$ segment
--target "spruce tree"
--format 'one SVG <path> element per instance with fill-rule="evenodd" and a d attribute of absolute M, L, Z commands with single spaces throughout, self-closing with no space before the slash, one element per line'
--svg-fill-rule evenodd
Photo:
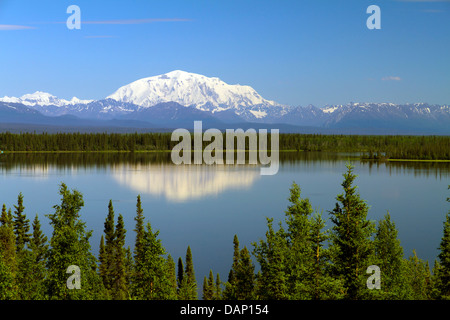
<path fill-rule="evenodd" d="M 215 297 L 215 291 L 214 276 L 212 270 L 210 270 L 209 275 L 208 277 L 204 276 L 203 287 L 203 291 L 202 299 L 205 300 L 213 300 Z"/>
<path fill-rule="evenodd" d="M 329 250 L 324 248 L 328 235 L 323 230 L 325 222 L 317 212 L 314 216 L 314 212 L 308 198 L 301 198 L 301 188 L 294 182 L 290 188 L 289 205 L 285 213 L 285 229 L 280 222 L 277 232 L 273 227 L 273 219 L 268 219 L 268 229 L 265 240 L 260 240 L 259 244 L 254 244 L 254 254 L 261 267 L 260 271 L 256 276 L 255 290 L 258 296 L 264 299 L 326 299 L 339 297 L 340 282 L 329 275 Z"/>
<path fill-rule="evenodd" d="M 190 288 L 188 283 L 188 279 L 185 272 L 183 261 L 181 257 L 179 257 L 177 265 L 177 281 L 178 287 L 177 292 L 177 296 L 179 300 L 190 300 L 190 296 L 191 288 Z"/>
<path fill-rule="evenodd" d="M 136 211 L 136 215 L 134 219 L 136 223 L 134 231 L 135 231 L 135 244 L 133 254 L 134 252 L 134 262 L 133 266 L 134 268 L 133 273 L 131 277 L 131 288 L 133 296 L 141 296 L 142 294 L 137 286 L 138 281 L 142 275 L 142 267 L 144 263 L 144 251 L 143 246 L 145 229 L 144 228 L 144 218 L 140 195 L 137 196 Z"/>
<path fill-rule="evenodd" d="M 136 215 L 135 217 L 136 225 L 134 230 L 136 234 L 134 252 L 134 258 L 136 263 L 141 262 L 142 258 L 142 245 L 144 233 L 145 232 L 144 227 L 144 218 L 140 195 L 137 196 L 136 211 Z"/>
<path fill-rule="evenodd" d="M 178 258 L 177 267 L 177 282 L 178 290 L 180 290 L 183 283 L 184 277 L 184 267 L 183 262 L 181 257 Z"/>
<path fill-rule="evenodd" d="M 91 253 L 89 240 L 92 234 L 92 230 L 87 231 L 85 223 L 81 219 L 79 212 L 84 205 L 83 197 L 81 193 L 76 190 L 70 191 L 63 182 L 60 186 L 61 204 L 53 206 L 55 213 L 47 215 L 53 228 L 52 236 L 50 240 L 47 263 L 47 267 L 48 275 L 46 279 L 46 283 L 47 293 L 50 299 L 70 299 L 72 300 L 103 299 L 104 295 L 104 288 L 101 279 L 96 272 L 97 262 L 95 256 Z M 69 266 L 77 266 L 80 270 L 80 278 L 81 284 L 80 289 L 69 289 L 67 282 L 70 276 L 67 272 Z"/>
<path fill-rule="evenodd" d="M 441 274 L 440 276 L 441 266 L 439 260 L 435 260 L 432 272 L 432 281 L 433 285 L 431 289 L 430 296 L 431 299 L 434 300 L 447 299 L 446 297 L 441 294 L 441 292 L 443 284 L 441 280 Z"/>
<path fill-rule="evenodd" d="M 179 256 L 178 263 L 177 281 L 178 283 L 178 299 L 183 300 L 192 300 L 197 299 L 197 284 L 195 279 L 195 275 L 193 267 L 192 254 L 189 246 L 188 246 L 185 259 L 186 266 L 183 269 L 183 260 Z"/>
<path fill-rule="evenodd" d="M 17 271 L 15 275 L 15 279 L 17 286 L 17 298 L 21 300 L 29 300 L 31 295 L 33 292 L 33 274 L 32 270 L 34 261 L 31 251 L 27 248 L 27 244 L 30 240 L 29 230 L 30 230 L 29 220 L 24 212 L 25 207 L 23 205 L 23 196 L 21 192 L 18 196 L 17 205 L 14 205 L 15 210 L 13 224 L 16 237 L 16 249 L 17 253 L 16 257 L 17 263 Z"/>
<path fill-rule="evenodd" d="M 439 260 L 439 285 L 438 289 L 440 292 L 440 298 L 445 299 L 450 299 L 450 210 L 447 212 L 445 220 L 443 224 L 443 235 L 439 247 L 439 252 L 438 256 Z M 447 201 L 450 202 L 450 198 L 447 198 Z M 450 189 L 450 185 L 448 188 Z"/>
<path fill-rule="evenodd" d="M 16 238 L 13 227 L 13 223 L 11 214 L 8 214 L 4 204 L 2 212 L 2 223 L 0 226 L 0 253 L 2 254 L 5 265 L 9 268 L 10 271 L 14 276 L 17 269 L 17 259 Z"/>
<path fill-rule="evenodd" d="M 165 256 L 166 252 L 159 238 L 158 240 L 159 231 L 153 232 L 150 222 L 148 222 L 142 239 L 143 261 L 139 264 L 136 265 L 136 270 L 140 276 L 139 278 L 135 279 L 136 293 L 137 291 L 136 298 L 146 300 L 158 300 L 169 299 L 171 292 L 171 283 L 169 274 L 167 268 Z"/>
<path fill-rule="evenodd" d="M 47 238 L 42 232 L 40 226 L 40 222 L 38 216 L 36 215 L 32 225 L 33 231 L 29 244 L 30 250 L 22 250 L 19 255 L 20 257 L 17 275 L 18 293 L 18 298 L 22 300 L 41 300 L 46 298 L 45 287 L 44 281 L 46 276 L 46 271 L 45 267 L 47 251 L 48 251 Z"/>
<path fill-rule="evenodd" d="M 209 283 L 208 282 L 208 278 L 205 276 L 204 276 L 202 288 L 202 299 L 205 300 L 212 300 L 212 289 Z"/>
<path fill-rule="evenodd" d="M 379 295 L 381 299 L 405 299 L 409 295 L 405 278 L 406 274 L 403 249 L 398 238 L 398 232 L 394 223 L 391 219 L 389 212 L 388 211 L 383 220 L 379 221 L 374 240 L 374 259 L 373 263 L 379 267 L 382 273 L 381 289 L 373 292 L 378 295 Z"/>
<path fill-rule="evenodd" d="M 34 270 L 34 258 L 32 252 L 29 250 L 22 249 L 22 250 L 18 255 L 18 269 L 16 275 L 16 281 L 18 289 L 17 292 L 17 300 L 31 300 L 33 295 L 36 290 L 35 286 L 39 285 L 34 278 L 35 274 L 33 268 Z"/>
<path fill-rule="evenodd" d="M 104 244 L 103 251 L 101 254 L 101 264 L 100 268 L 102 276 L 103 284 L 109 295 L 113 295 L 113 286 L 116 281 L 115 276 L 115 254 L 116 236 L 114 222 L 114 209 L 112 204 L 112 200 L 110 200 L 108 206 L 108 213 L 104 223 Z"/>
<path fill-rule="evenodd" d="M 239 241 L 237 235 L 234 235 L 233 240 L 233 260 L 231 268 L 228 275 L 228 281 L 225 285 L 225 289 L 223 293 L 224 294 L 224 298 L 228 300 L 233 300 L 237 299 L 236 292 L 236 271 L 238 267 L 240 256 Z"/>
<path fill-rule="evenodd" d="M 186 282 L 189 289 L 188 288 L 189 291 L 188 296 L 189 294 L 189 299 L 193 300 L 197 299 L 197 286 L 194 268 L 193 259 L 191 249 L 189 245 L 186 252 L 186 256 L 185 261 L 186 262 L 185 273 L 187 281 Z"/>
<path fill-rule="evenodd" d="M 367 220 L 367 216 L 369 207 L 356 191 L 357 186 L 352 186 L 356 176 L 353 172 L 353 166 L 347 164 L 347 172 L 343 174 L 344 178 L 342 185 L 344 193 L 337 196 L 337 200 L 336 207 L 330 212 L 332 221 L 334 225 L 332 229 L 331 245 L 333 250 L 334 270 L 335 275 L 343 280 L 346 299 L 362 299 L 367 292 L 366 283 L 366 270 L 369 265 L 369 258 L 372 249 L 371 238 L 374 231 L 374 226 L 372 222 Z"/>
<path fill-rule="evenodd" d="M 256 293 L 258 299 L 273 300 L 284 300 L 289 298 L 288 285 L 288 274 L 286 274 L 286 256 L 287 244 L 284 236 L 285 232 L 280 222 L 279 230 L 275 231 L 273 227 L 273 218 L 267 218 L 267 224 L 266 239 L 253 244 L 254 248 L 253 253 L 257 260 L 260 266 L 260 272 L 257 278 L 257 288 L 259 289 Z"/>
<path fill-rule="evenodd" d="M 126 231 L 124 225 L 123 216 L 119 214 L 117 223 L 115 231 L 114 243 L 113 244 L 112 277 L 113 281 L 112 285 L 113 295 L 112 293 L 113 299 L 120 300 L 127 299 L 129 295 L 128 290 L 127 281 L 126 260 L 126 252 L 124 247 L 125 243 L 125 239 Z"/>
<path fill-rule="evenodd" d="M 313 281 L 312 277 L 314 260 L 314 248 L 312 245 L 312 223 L 311 216 L 313 212 L 312 206 L 307 198 L 301 199 L 301 188 L 294 182 L 290 190 L 290 195 L 288 199 L 290 203 L 285 213 L 285 218 L 287 229 L 284 236 L 286 243 L 286 255 L 285 272 L 288 277 L 287 282 L 290 288 L 288 288 L 290 299 L 312 299 L 312 293 Z"/>
<path fill-rule="evenodd" d="M 3 205 L 1 217 L 0 234 L 0 300 L 13 299 L 17 298 L 17 292 L 16 277 L 18 265 L 17 261 L 16 244 L 16 238 L 14 232 L 11 212 L 6 210 L 6 206 Z"/>
<path fill-rule="evenodd" d="M 428 300 L 431 295 L 429 289 L 428 283 L 431 277 L 429 267 L 427 263 L 423 259 L 418 258 L 417 254 L 415 250 L 413 250 L 413 255 L 408 258 L 406 265 L 407 270 L 408 292 L 408 299 L 417 300 Z"/>
<path fill-rule="evenodd" d="M 16 298 L 15 290 L 15 283 L 14 276 L 9 267 L 6 265 L 5 260 L 3 256 L 1 250 L 0 252 L 0 300 L 12 300 Z"/>
<path fill-rule="evenodd" d="M 107 271 L 106 266 L 107 266 L 105 249 L 104 236 L 102 233 L 100 241 L 98 258 L 99 262 L 99 274 L 101 278 L 104 286 L 107 281 Z"/>
<path fill-rule="evenodd" d="M 235 291 L 236 299 L 241 300 L 253 300 L 255 297 L 254 291 L 255 285 L 255 276 L 254 272 L 255 268 L 251 259 L 248 249 L 245 246 L 240 252 L 238 262 L 235 271 Z"/>
<path fill-rule="evenodd" d="M 7 225 L 13 227 L 13 219 L 12 214 L 10 208 L 7 212 L 6 206 L 7 205 L 3 204 L 1 213 L 0 217 L 0 221 L 1 225 Z"/>
<path fill-rule="evenodd" d="M 128 246 L 126 250 L 125 259 L 126 280 L 126 281 L 129 297 L 133 296 L 132 295 L 132 284 L 134 268 L 134 262 L 132 252 L 130 246 Z"/>
<path fill-rule="evenodd" d="M 33 229 L 32 236 L 30 242 L 30 246 L 34 254 L 36 263 L 39 264 L 45 262 L 47 251 L 48 251 L 47 236 L 44 235 L 41 229 L 40 219 L 39 221 L 38 215 L 36 215 L 34 221 L 33 219 L 32 228 Z"/>
<path fill-rule="evenodd" d="M 309 297 L 310 299 L 319 300 L 341 299 L 343 297 L 342 292 L 342 281 L 334 278 L 331 274 L 330 250 L 324 247 L 329 238 L 328 231 L 323 231 L 325 225 L 325 221 L 322 218 L 321 214 L 317 213 L 311 218 L 311 244 L 313 255 L 312 269 L 308 273 L 311 280 L 310 284 Z"/>
<path fill-rule="evenodd" d="M 168 299 L 173 300 L 177 299 L 177 279 L 175 263 L 171 255 L 169 254 L 166 261 L 166 265 L 167 273 L 169 278 L 170 286 L 170 293 Z"/>
<path fill-rule="evenodd" d="M 221 288 L 222 283 L 220 279 L 219 273 L 216 274 L 216 279 L 215 284 L 213 298 L 215 300 L 221 300 L 223 297 L 222 286 Z"/>
<path fill-rule="evenodd" d="M 14 219 L 13 223 L 14 227 L 14 231 L 16 236 L 16 249 L 18 253 L 23 250 L 28 242 L 29 242 L 30 238 L 29 229 L 30 231 L 29 219 L 26 218 L 26 214 L 24 212 L 25 207 L 23 205 L 23 194 L 19 192 L 17 203 L 17 205 L 14 205 L 15 210 L 14 213 Z"/>

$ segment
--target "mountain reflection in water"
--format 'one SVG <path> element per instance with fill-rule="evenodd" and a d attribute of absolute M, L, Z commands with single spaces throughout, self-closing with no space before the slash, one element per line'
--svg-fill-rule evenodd
<path fill-rule="evenodd" d="M 215 196 L 229 189 L 248 189 L 260 176 L 260 172 L 257 167 L 241 166 L 191 166 L 163 164 L 137 164 L 133 165 L 121 164 L 111 166 L 111 174 L 114 179 L 121 184 L 134 190 L 139 193 L 157 196 L 163 196 L 170 201 L 183 201 L 203 198 L 209 196 Z"/>

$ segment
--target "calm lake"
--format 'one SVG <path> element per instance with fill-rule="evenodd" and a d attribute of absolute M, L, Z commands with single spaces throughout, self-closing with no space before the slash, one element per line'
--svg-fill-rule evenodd
<path fill-rule="evenodd" d="M 53 205 L 60 203 L 59 186 L 62 181 L 71 189 L 76 189 L 83 194 L 85 205 L 81 212 L 82 218 L 93 233 L 91 240 L 92 252 L 97 255 L 109 200 L 112 199 L 117 219 L 119 212 L 123 215 L 127 232 L 126 246 L 134 247 L 134 237 L 136 196 L 140 193 L 146 221 L 150 221 L 154 230 L 159 230 L 163 245 L 176 261 L 181 256 L 184 262 L 187 245 L 192 249 L 195 270 L 199 287 L 211 268 L 225 282 L 232 262 L 233 236 L 237 234 L 241 245 L 253 250 L 251 243 L 265 236 L 266 228 L 266 217 L 273 217 L 276 222 L 283 220 L 291 184 L 295 181 L 301 188 L 303 197 L 309 198 L 314 208 L 323 212 L 324 217 L 328 218 L 328 211 L 334 208 L 337 194 L 342 193 L 343 174 L 349 161 L 355 166 L 355 172 L 358 176 L 355 182 L 362 198 L 370 205 L 369 219 L 380 220 L 388 210 L 399 231 L 399 236 L 406 257 L 410 256 L 414 248 L 421 259 L 428 260 L 431 267 L 437 257 L 445 215 L 449 208 L 447 187 L 450 183 L 450 163 L 412 162 L 396 162 L 388 163 L 362 162 L 345 154 L 311 153 L 282 153 L 279 172 L 272 176 L 261 176 L 258 166 L 210 166 L 206 165 L 176 166 L 170 162 L 170 153 L 26 154 L 0 154 L 0 203 L 12 208 L 16 203 L 19 192 L 23 192 L 25 211 L 31 222 L 38 213 L 44 231 L 50 239 L 52 231 L 46 214 L 53 213 Z M 332 228 L 332 223 L 328 219 L 327 228 Z"/>

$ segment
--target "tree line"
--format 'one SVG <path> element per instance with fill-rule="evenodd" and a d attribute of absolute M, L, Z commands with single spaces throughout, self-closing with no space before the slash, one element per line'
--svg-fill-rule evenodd
<path fill-rule="evenodd" d="M 450 136 L 418 136 L 344 135 L 298 134 L 279 134 L 279 146 L 281 151 L 319 151 L 342 152 L 356 152 L 361 153 L 363 158 L 376 160 L 399 159 L 444 160 L 450 160 Z M 126 134 L 112 133 L 57 133 L 53 134 L 43 133 L 39 134 L 33 133 L 7 133 L 0 133 L 0 150 L 7 152 L 74 152 L 121 151 L 125 152 L 146 151 L 171 151 L 178 141 L 171 141 L 171 133 L 130 133 Z M 210 143 L 203 141 L 203 148 Z M 270 133 L 267 139 L 270 146 Z"/>
<path fill-rule="evenodd" d="M 84 206 L 83 195 L 76 190 L 70 190 L 63 182 L 60 186 L 61 203 L 54 206 L 54 213 L 47 215 L 53 230 L 50 240 L 43 234 L 37 214 L 31 224 L 25 213 L 24 196 L 20 193 L 13 211 L 3 205 L 0 220 L 0 299 L 35 300 L 89 299 L 98 300 L 194 300 L 200 298 L 206 300 L 309 300 L 369 299 L 424 300 L 450 299 L 450 210 L 446 215 L 437 259 L 431 271 L 428 262 L 417 257 L 416 253 L 405 259 L 395 224 L 388 213 L 377 223 L 367 219 L 368 205 L 358 194 L 352 165 L 348 165 L 342 184 L 343 192 L 336 197 L 336 206 L 329 212 L 333 226 L 326 231 L 322 213 L 313 210 L 309 199 L 301 197 L 301 188 L 294 182 L 290 188 L 289 203 L 282 222 L 275 226 L 273 218 L 267 218 L 267 230 L 264 238 L 252 243 L 253 248 L 241 247 L 236 234 L 233 240 L 234 251 L 227 280 L 222 282 L 219 274 L 214 275 L 212 269 L 204 278 L 202 286 L 197 283 L 191 249 L 187 246 L 185 258 L 179 257 L 176 263 L 158 238 L 159 234 L 145 218 L 140 196 L 137 196 L 134 232 L 136 236 L 133 250 L 125 245 L 126 231 L 121 213 L 116 217 L 113 205 L 110 200 L 98 251 L 98 258 L 93 254 L 90 242 L 92 232 L 81 219 L 80 210 Z M 80 289 L 70 289 L 67 284 L 69 276 L 66 269 L 74 264 L 81 270 Z M 368 266 L 377 266 L 381 272 L 379 289 L 368 289 Z M 201 297 L 197 292 L 201 288 Z"/>

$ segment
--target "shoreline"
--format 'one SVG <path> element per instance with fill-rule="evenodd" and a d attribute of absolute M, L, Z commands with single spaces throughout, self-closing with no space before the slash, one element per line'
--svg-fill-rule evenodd
<path fill-rule="evenodd" d="M 106 153 L 169 153 L 173 150 L 136 150 L 132 151 L 126 150 L 93 150 L 87 151 L 75 150 L 43 151 L 10 151 L 0 150 L 2 151 L 0 155 L 13 154 L 60 154 L 83 153 L 98 153 L 96 154 Z M 378 159 L 366 159 L 359 157 L 351 157 L 363 161 L 386 162 L 450 162 L 450 160 L 444 159 Z M 298 153 L 302 152 L 309 153 L 307 152 L 330 153 L 347 153 L 350 151 L 337 152 L 339 151 L 309 151 L 286 149 L 288 150 L 279 150 L 279 153 L 292 153 L 296 152 Z M 249 152 L 252 150 L 233 150 L 236 152 Z M 363 151 L 351 151 L 357 153 Z M 199 151 L 193 150 L 190 152 L 197 152 Z M 226 150 L 217 150 L 223 152 Z"/>

